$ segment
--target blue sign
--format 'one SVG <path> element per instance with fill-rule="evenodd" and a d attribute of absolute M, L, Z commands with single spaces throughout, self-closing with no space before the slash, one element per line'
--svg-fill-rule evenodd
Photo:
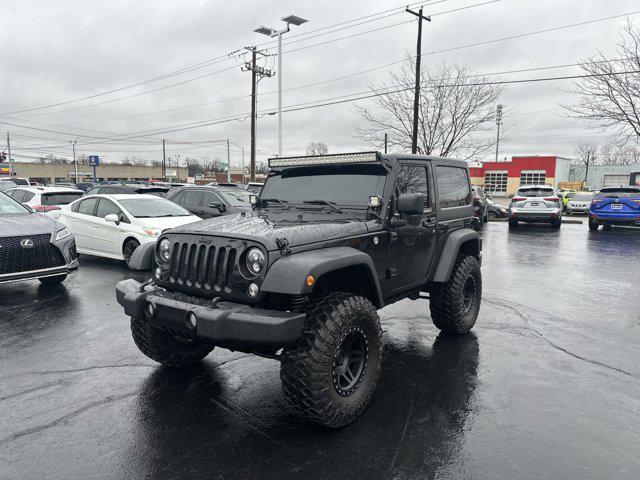
<path fill-rule="evenodd" d="M 91 155 L 89 156 L 88 157 L 88 162 L 89 166 L 99 166 L 99 156 L 95 155 Z"/>

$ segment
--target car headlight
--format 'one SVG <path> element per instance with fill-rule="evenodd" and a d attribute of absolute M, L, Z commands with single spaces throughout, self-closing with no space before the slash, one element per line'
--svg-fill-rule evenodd
<path fill-rule="evenodd" d="M 161 259 L 165 261 L 165 262 L 169 262 L 171 257 L 171 242 L 167 239 L 166 238 L 160 241 L 158 249 Z"/>
<path fill-rule="evenodd" d="M 63 239 L 71 235 L 71 231 L 68 228 L 64 227 L 56 233 L 55 239 L 56 241 L 59 240 Z"/>
<path fill-rule="evenodd" d="M 259 248 L 253 247 L 247 253 L 245 262 L 247 268 L 252 274 L 257 275 L 262 271 L 265 265 L 266 261 L 265 255 Z"/>

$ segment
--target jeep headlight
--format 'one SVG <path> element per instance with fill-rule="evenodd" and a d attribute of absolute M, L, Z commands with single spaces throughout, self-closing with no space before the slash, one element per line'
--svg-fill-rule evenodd
<path fill-rule="evenodd" d="M 258 275 L 264 268 L 266 261 L 265 255 L 259 248 L 253 247 L 247 252 L 245 261 L 247 269 L 251 274 Z"/>
<path fill-rule="evenodd" d="M 64 227 L 56 233 L 55 240 L 57 241 L 65 238 L 71 235 L 71 231 L 68 228 Z"/>
<path fill-rule="evenodd" d="M 159 255 L 162 260 L 166 262 L 169 262 L 171 257 L 171 242 L 167 239 L 165 238 L 160 241 L 158 249 Z"/>

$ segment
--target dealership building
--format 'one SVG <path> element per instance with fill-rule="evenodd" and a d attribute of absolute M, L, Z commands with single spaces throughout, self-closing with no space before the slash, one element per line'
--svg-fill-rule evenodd
<path fill-rule="evenodd" d="M 640 185 L 640 163 L 635 163 L 630 165 L 590 165 L 587 172 L 585 165 L 572 165 L 570 173 L 570 181 L 586 181 L 586 185 L 594 189 L 599 189 L 603 187 L 612 186 L 630 185 L 633 184 Z"/>
<path fill-rule="evenodd" d="M 525 184 L 547 184 L 555 186 L 560 182 L 570 181 L 571 159 L 557 156 L 514 156 L 510 161 L 486 162 L 475 162 L 470 165 L 471 184 L 481 186 L 487 191 L 500 196 L 506 196 L 513 195 L 519 186 Z"/>

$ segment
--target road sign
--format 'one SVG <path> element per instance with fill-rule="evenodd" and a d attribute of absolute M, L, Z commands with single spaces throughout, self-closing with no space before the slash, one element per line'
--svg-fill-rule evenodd
<path fill-rule="evenodd" d="M 88 162 L 89 166 L 99 166 L 99 156 L 97 155 L 91 155 L 89 156 L 88 157 Z"/>

